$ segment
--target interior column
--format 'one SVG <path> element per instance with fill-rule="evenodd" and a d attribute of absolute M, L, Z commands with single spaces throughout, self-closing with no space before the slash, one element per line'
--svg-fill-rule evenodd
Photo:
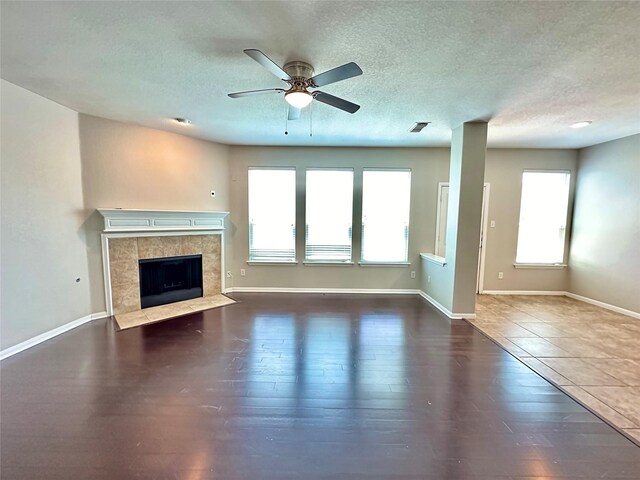
<path fill-rule="evenodd" d="M 469 314 L 475 313 L 475 301 L 477 282 L 478 254 L 481 224 L 487 133 L 487 122 L 470 122 L 463 124 L 452 131 L 451 153 L 449 183 L 449 195 L 447 229 L 446 255 L 451 283 L 451 309 L 452 313 Z"/>

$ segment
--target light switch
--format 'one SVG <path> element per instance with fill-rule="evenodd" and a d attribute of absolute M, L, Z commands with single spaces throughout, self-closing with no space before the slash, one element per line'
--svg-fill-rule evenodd
<path fill-rule="evenodd" d="M 490 228 L 494 228 L 495 226 L 495 220 L 491 220 L 490 223 Z"/>

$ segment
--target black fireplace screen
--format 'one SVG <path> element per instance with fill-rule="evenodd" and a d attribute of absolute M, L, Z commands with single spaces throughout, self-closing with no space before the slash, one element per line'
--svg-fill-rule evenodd
<path fill-rule="evenodd" d="M 144 308 L 176 302 L 203 296 L 202 279 L 202 255 L 196 255 L 192 256 L 184 256 L 139 260 L 141 308 Z"/>

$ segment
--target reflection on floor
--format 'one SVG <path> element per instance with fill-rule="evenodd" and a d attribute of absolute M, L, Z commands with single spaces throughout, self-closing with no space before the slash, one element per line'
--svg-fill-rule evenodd
<path fill-rule="evenodd" d="M 637 479 L 640 471 L 640 448 L 464 321 L 450 321 L 418 296 L 234 294 L 239 303 L 119 332 L 111 319 L 94 321 L 0 362 L 1 451 L 0 478 L 14 480 L 67 479 L 366 480 L 581 480 L 600 478 Z"/>
<path fill-rule="evenodd" d="M 470 322 L 535 371 L 557 385 L 563 390 L 640 443 L 640 320 L 562 296 L 499 296 L 481 295 L 477 297 L 476 319 Z"/>

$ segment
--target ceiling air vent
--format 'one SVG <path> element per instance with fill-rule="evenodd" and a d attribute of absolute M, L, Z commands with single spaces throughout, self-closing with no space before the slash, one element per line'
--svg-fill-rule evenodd
<path fill-rule="evenodd" d="M 418 133 L 422 131 L 430 122 L 417 122 L 410 130 L 411 133 Z"/>

